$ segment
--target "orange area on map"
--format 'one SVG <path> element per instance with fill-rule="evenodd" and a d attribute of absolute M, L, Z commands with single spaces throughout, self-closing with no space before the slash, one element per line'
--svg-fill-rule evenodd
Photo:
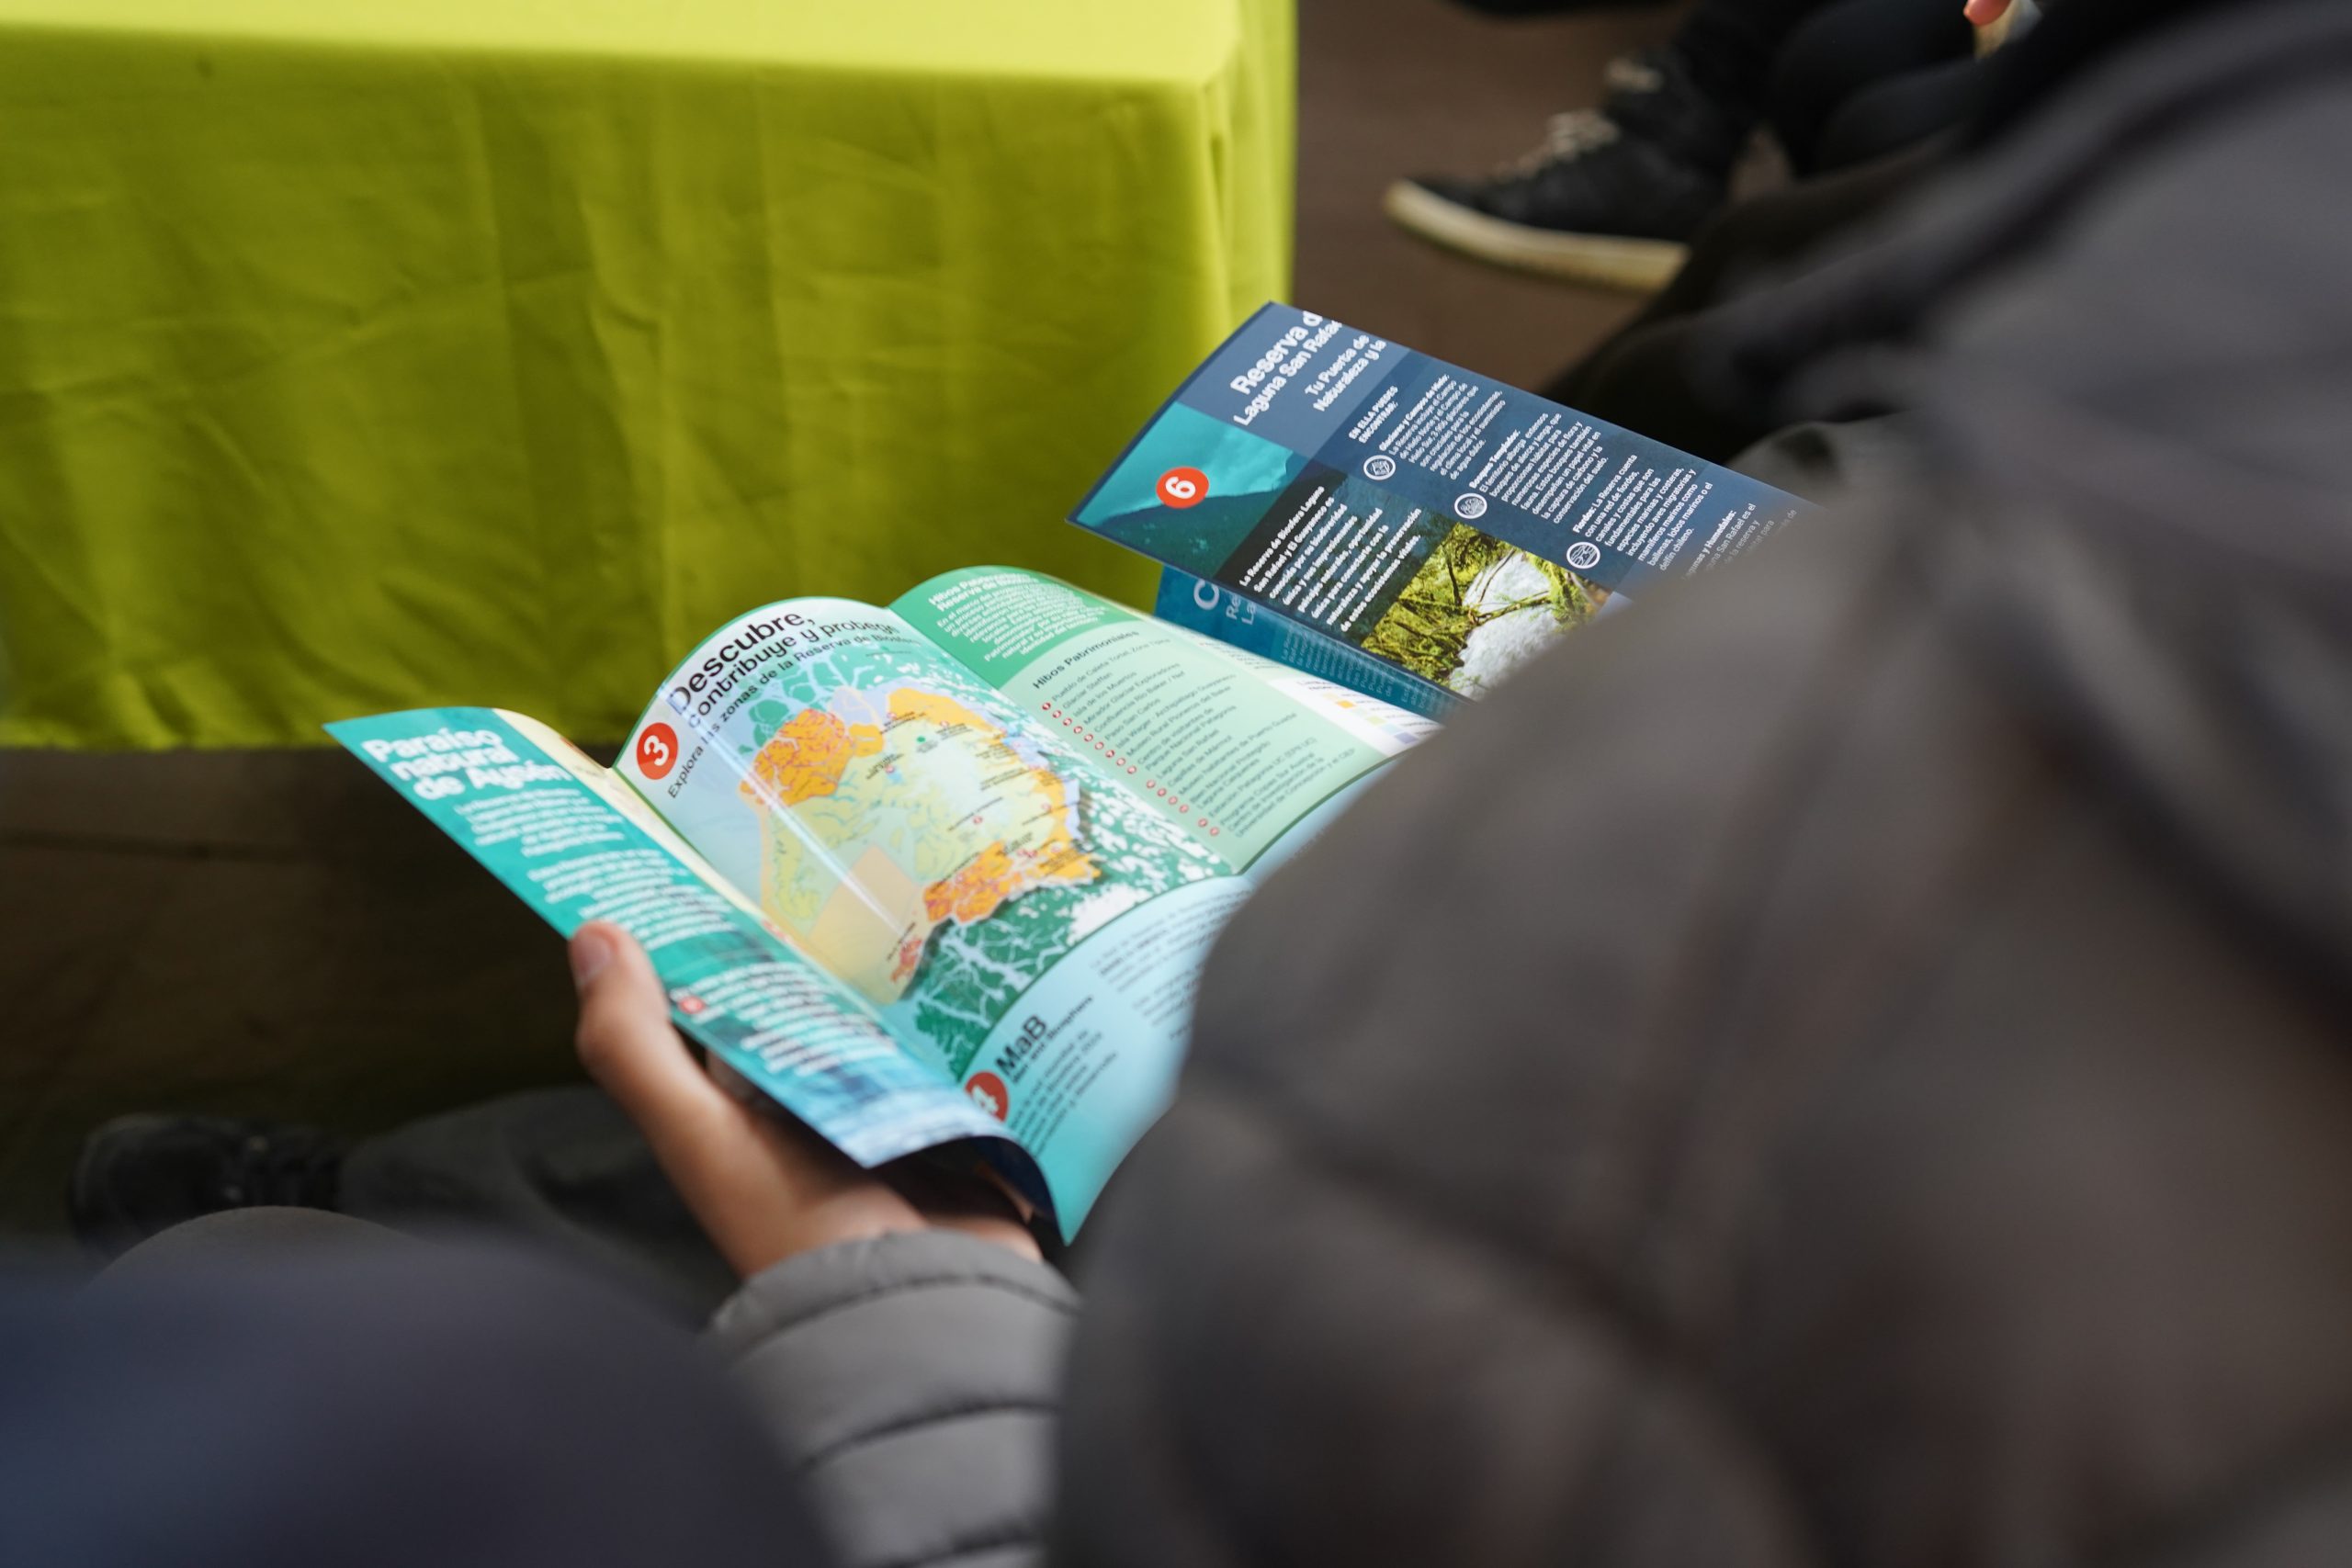
<path fill-rule="evenodd" d="M 926 719 L 942 726 L 961 726 L 997 735 L 1001 732 L 993 722 L 944 695 L 900 687 L 891 693 L 888 699 L 888 711 L 894 718 L 911 720 Z"/>
<path fill-rule="evenodd" d="M 1035 784 L 1042 796 L 1055 802 L 1041 839 L 1015 853 L 1002 840 L 993 842 L 952 875 L 928 885 L 923 892 L 925 913 L 933 925 L 950 919 L 967 925 L 988 918 L 1008 899 L 1036 886 L 1090 883 L 1099 874 L 1096 865 L 1078 846 L 1070 830 L 1068 807 L 1060 802 L 1063 782 L 1047 769 L 1032 769 Z M 971 728 L 1001 739 L 998 726 L 944 695 L 902 688 L 890 694 L 889 711 L 894 718 Z"/>
<path fill-rule="evenodd" d="M 851 725 L 822 709 L 803 710 L 778 729 L 751 760 L 750 776 L 738 789 L 747 799 L 773 799 L 788 807 L 835 792 L 849 763 L 855 758 L 878 752 L 885 743 L 881 730 L 874 725 Z"/>
<path fill-rule="evenodd" d="M 993 843 L 956 874 L 924 888 L 925 913 L 934 924 L 952 919 L 967 925 L 987 918 L 1008 898 L 1035 886 L 1057 884 L 1082 884 L 1093 880 L 1097 873 L 1095 865 L 1068 840 L 1065 829 L 1056 829 L 1056 840 L 1044 850 L 1016 861 L 1001 841 Z"/>
<path fill-rule="evenodd" d="M 1006 791 L 1035 800 L 1035 812 L 1015 802 L 1021 832 L 987 842 L 948 875 L 920 887 L 921 919 L 914 919 L 911 882 L 883 887 L 875 869 L 862 863 L 851 874 L 865 896 L 848 904 L 828 904 L 829 915 L 840 916 L 832 946 L 860 947 L 876 912 L 903 908 L 909 923 L 897 936 L 887 969 L 892 986 L 902 986 L 918 966 L 932 931 L 948 919 L 968 925 L 987 919 L 1009 900 L 1035 887 L 1056 885 L 1082 885 L 1097 879 L 1100 868 L 1079 845 L 1073 829 L 1071 793 L 1066 782 L 1047 768 L 1030 766 L 1006 743 L 1000 724 L 945 695 L 901 687 L 889 693 L 887 708 L 890 726 L 915 724 L 968 735 L 984 760 L 1001 756 L 1007 770 L 993 780 L 999 790 L 990 803 L 1001 831 Z M 853 761 L 886 750 L 885 726 L 850 723 L 825 709 L 808 709 L 793 716 L 753 755 L 739 792 L 748 800 L 789 807 L 840 793 Z M 967 819 L 967 832 L 982 821 L 978 812 Z"/>

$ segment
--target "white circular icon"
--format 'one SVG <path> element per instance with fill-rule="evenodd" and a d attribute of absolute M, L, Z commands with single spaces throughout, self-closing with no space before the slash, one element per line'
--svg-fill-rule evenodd
<path fill-rule="evenodd" d="M 1474 520 L 1483 516 L 1487 509 L 1487 502 L 1485 497 L 1475 492 L 1466 492 L 1458 498 L 1455 506 L 1455 515 L 1464 520 Z"/>
<path fill-rule="evenodd" d="M 1600 564 L 1602 556 L 1600 547 L 1589 541 L 1579 541 L 1570 547 L 1566 555 L 1566 562 L 1571 569 L 1581 571 L 1589 570 Z"/>
<path fill-rule="evenodd" d="M 1393 458 L 1384 454 L 1375 454 L 1366 459 L 1363 467 L 1364 475 L 1374 481 L 1384 481 L 1393 477 L 1396 471 L 1397 465 Z"/>
<path fill-rule="evenodd" d="M 1206 581 L 1196 581 L 1193 593 L 1196 605 L 1201 609 L 1206 611 L 1215 609 L 1219 602 L 1219 589 L 1215 585 Z"/>

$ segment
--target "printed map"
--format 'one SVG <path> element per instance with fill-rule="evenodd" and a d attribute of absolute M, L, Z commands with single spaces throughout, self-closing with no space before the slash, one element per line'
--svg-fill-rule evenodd
<path fill-rule="evenodd" d="M 760 829 L 759 901 L 793 939 L 874 1002 L 933 1042 L 958 1078 L 991 1027 L 1027 986 L 1093 931 L 1159 893 L 1216 873 L 1216 861 L 1164 820 L 1115 789 L 1095 786 L 1080 765 L 983 686 L 873 643 L 841 647 L 779 678 L 752 707 L 735 793 Z"/>

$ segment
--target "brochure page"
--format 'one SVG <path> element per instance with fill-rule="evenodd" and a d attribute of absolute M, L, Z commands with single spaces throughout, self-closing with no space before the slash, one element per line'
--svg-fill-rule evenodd
<path fill-rule="evenodd" d="M 841 599 L 785 601 L 737 619 L 688 655 L 645 713 L 616 771 L 799 949 L 823 965 L 1037 1157 L 1065 1229 L 1074 1229 L 1114 1164 L 1164 1103 L 1181 1053 L 1201 959 L 1224 919 L 1248 892 L 1216 852 L 1120 785 L 1114 760 L 985 685 L 894 612 Z"/>
<path fill-rule="evenodd" d="M 1267 305 L 1188 379 L 1079 507 L 1073 521 L 1461 695 L 1476 695 L 1566 629 L 1615 607 L 1663 577 L 1705 570 L 1806 510 L 1805 502 L 1733 471 L 1308 311 Z"/>
<path fill-rule="evenodd" d="M 1003 1129 L 898 1041 L 865 1004 L 792 949 L 612 776 L 536 721 L 489 708 L 441 708 L 396 713 L 332 724 L 329 732 L 566 936 L 591 919 L 615 922 L 644 944 L 671 998 L 676 1025 L 854 1159 L 871 1166 L 959 1137 L 993 1136 Z"/>
<path fill-rule="evenodd" d="M 967 669 L 1111 770 L 1128 790 L 1235 871 L 1256 868 L 1274 845 L 1327 801 L 1435 730 L 1431 722 L 1317 677 L 1247 655 L 1036 573 L 984 568 L 944 574 L 902 596 L 897 609 Z"/>

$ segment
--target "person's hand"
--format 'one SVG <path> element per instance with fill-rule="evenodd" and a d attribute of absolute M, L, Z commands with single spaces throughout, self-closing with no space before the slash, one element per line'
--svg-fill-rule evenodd
<path fill-rule="evenodd" d="M 1998 23 L 2011 8 L 2012 0 L 1965 0 L 1964 13 L 1967 20 L 1977 28 L 1987 28 Z"/>
<path fill-rule="evenodd" d="M 957 1181 L 922 1167 L 900 1169 L 896 1182 L 863 1168 L 777 1109 L 756 1108 L 733 1095 L 699 1065 L 670 1022 L 668 999 L 641 946 L 618 927 L 600 922 L 584 926 L 573 936 L 569 955 L 582 1004 L 576 1045 L 584 1066 L 643 1132 L 660 1165 L 717 1248 L 745 1279 L 786 1258 L 831 1244 L 939 1225 L 967 1231 L 1035 1258 L 1039 1252 L 1007 1194 L 981 1180 Z"/>

